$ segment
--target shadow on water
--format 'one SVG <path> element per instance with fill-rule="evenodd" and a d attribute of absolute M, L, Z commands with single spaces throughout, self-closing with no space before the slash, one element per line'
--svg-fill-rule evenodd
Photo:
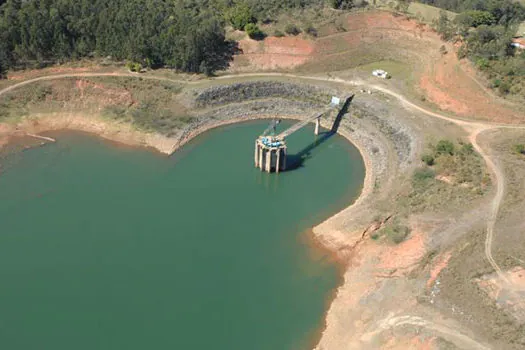
<path fill-rule="evenodd" d="M 318 135 L 313 142 L 308 145 L 296 154 L 291 154 L 287 155 L 286 162 L 286 170 L 289 171 L 294 170 L 300 168 L 304 166 L 304 162 L 311 157 L 311 151 L 325 142 L 337 133 L 343 116 L 347 113 L 349 106 L 353 99 L 355 95 L 350 95 L 352 96 L 348 97 L 337 115 L 335 119 L 331 129 L 328 131 L 323 132 Z"/>

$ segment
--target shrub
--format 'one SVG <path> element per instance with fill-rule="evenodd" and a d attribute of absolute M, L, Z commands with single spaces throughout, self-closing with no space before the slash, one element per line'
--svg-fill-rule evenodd
<path fill-rule="evenodd" d="M 435 173 L 432 169 L 427 167 L 422 167 L 424 168 L 419 168 L 414 171 L 413 176 L 413 182 L 417 184 L 420 183 L 426 182 L 427 180 L 432 179 L 435 177 Z"/>
<path fill-rule="evenodd" d="M 332 8 L 337 9 L 346 10 L 351 9 L 354 5 L 353 0 L 330 0 L 330 4 Z"/>
<path fill-rule="evenodd" d="M 454 149 L 455 149 L 454 145 L 451 141 L 447 140 L 440 140 L 437 144 L 435 148 L 435 150 L 437 155 L 442 155 L 446 154 L 453 155 L 454 153 Z"/>
<path fill-rule="evenodd" d="M 516 153 L 524 155 L 525 153 L 525 145 L 523 144 L 517 144 L 514 146 L 514 150 Z"/>
<path fill-rule="evenodd" d="M 472 144 L 470 143 L 468 143 L 461 146 L 460 153 L 464 155 L 469 155 L 474 153 L 474 148 Z"/>
<path fill-rule="evenodd" d="M 343 24 L 339 23 L 337 23 L 336 26 L 336 30 L 339 32 L 346 32 L 347 30 L 344 26 Z"/>
<path fill-rule="evenodd" d="M 504 81 L 503 83 L 502 81 L 498 88 L 499 93 L 503 95 L 505 95 L 509 93 L 510 91 L 510 84 L 508 82 Z"/>
<path fill-rule="evenodd" d="M 256 21 L 252 13 L 250 7 L 246 3 L 240 2 L 229 10 L 229 11 L 226 15 L 227 19 L 231 24 L 234 29 L 239 30 L 243 30 L 247 24 L 251 23 L 255 23 Z"/>
<path fill-rule="evenodd" d="M 488 59 L 486 58 L 478 58 L 476 61 L 476 65 L 477 65 L 479 69 L 484 70 L 490 67 L 490 63 Z"/>
<path fill-rule="evenodd" d="M 431 166 L 435 164 L 435 159 L 433 155 L 429 154 L 424 154 L 421 159 L 426 165 Z"/>
<path fill-rule="evenodd" d="M 410 229 L 406 226 L 398 224 L 394 224 L 390 226 L 389 226 L 384 229 L 386 237 L 392 242 L 396 244 L 398 244 L 404 241 L 409 234 L 410 233 Z"/>
<path fill-rule="evenodd" d="M 132 72 L 141 72 L 142 68 L 142 65 L 140 63 L 132 62 L 127 62 L 126 65 L 127 69 L 131 71 Z"/>
<path fill-rule="evenodd" d="M 496 20 L 493 15 L 489 12 L 485 11 L 474 10 L 470 10 L 462 13 L 456 19 L 459 24 L 468 27 L 477 27 L 483 25 L 489 26 L 495 23 Z"/>
<path fill-rule="evenodd" d="M 458 49 L 457 54 L 458 59 L 462 59 L 466 57 L 468 53 L 468 50 L 466 46 L 464 45 L 463 45 Z"/>
<path fill-rule="evenodd" d="M 285 35 L 284 33 L 278 30 L 275 30 L 274 32 L 274 36 L 277 37 L 284 37 Z"/>
<path fill-rule="evenodd" d="M 305 28 L 305 32 L 309 35 L 313 37 L 317 37 L 318 35 L 317 29 L 311 25 L 309 25 Z"/>
<path fill-rule="evenodd" d="M 250 38 L 258 40 L 264 38 L 264 34 L 256 24 L 252 23 L 248 23 L 244 28 L 245 32 L 247 33 Z"/>
<path fill-rule="evenodd" d="M 288 24 L 287 24 L 285 28 L 285 33 L 289 34 L 290 35 L 297 35 L 301 33 L 301 30 L 294 24 L 290 24 L 292 23 Z"/>

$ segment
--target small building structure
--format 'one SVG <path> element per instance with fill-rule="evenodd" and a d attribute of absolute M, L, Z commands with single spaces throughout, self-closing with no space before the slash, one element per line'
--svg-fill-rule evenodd
<path fill-rule="evenodd" d="M 373 71 L 372 74 L 373 75 L 377 77 L 384 78 L 382 79 L 387 79 L 388 77 L 388 72 L 385 71 L 380 69 L 377 69 Z"/>

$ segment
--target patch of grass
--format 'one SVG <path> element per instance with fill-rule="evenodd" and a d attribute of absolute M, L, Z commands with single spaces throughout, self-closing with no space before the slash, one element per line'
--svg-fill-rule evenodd
<path fill-rule="evenodd" d="M 408 8 L 408 13 L 413 16 L 414 16 L 419 20 L 423 22 L 431 24 L 435 22 L 439 19 L 440 13 L 443 11 L 447 16 L 450 20 L 454 20 L 458 14 L 454 12 L 450 11 L 444 10 L 440 8 L 420 3 L 411 2 Z"/>
<path fill-rule="evenodd" d="M 385 237 L 389 243 L 398 244 L 402 242 L 407 238 L 410 233 L 410 229 L 407 225 L 403 225 L 397 218 L 381 229 L 373 233 L 370 237 L 374 240 L 379 240 L 383 237 Z"/>
<path fill-rule="evenodd" d="M 154 80 L 140 77 L 139 78 L 125 77 L 94 77 L 85 79 L 85 80 L 103 85 L 108 88 L 123 89 L 127 90 L 138 97 L 142 93 L 146 92 L 147 94 L 151 94 L 153 92 L 160 93 L 165 97 L 167 97 L 165 93 L 174 94 L 181 92 L 184 85 L 176 82 Z"/>
<path fill-rule="evenodd" d="M 389 240 L 390 241 L 395 244 L 398 244 L 404 241 L 409 234 L 410 233 L 410 229 L 406 226 L 398 224 L 393 224 L 395 225 L 387 226 L 385 229 L 385 235 Z"/>
<path fill-rule="evenodd" d="M 393 79 L 402 80 L 406 80 L 412 77 L 412 70 L 410 66 L 406 63 L 399 62 L 390 60 L 381 60 L 374 62 L 364 64 L 358 67 L 358 70 L 362 71 L 369 74 L 374 70 L 379 69 L 385 70 L 391 75 Z"/>
<path fill-rule="evenodd" d="M 444 155 L 453 155 L 454 153 L 455 147 L 453 143 L 451 141 L 447 140 L 440 140 L 434 148 L 434 151 L 437 156 Z"/>
<path fill-rule="evenodd" d="M 435 163 L 435 159 L 433 155 L 431 154 L 424 154 L 421 158 L 422 161 L 428 166 L 433 166 Z"/>
<path fill-rule="evenodd" d="M 295 36 L 301 33 L 301 29 L 294 24 L 292 23 L 288 23 L 290 24 L 287 24 L 284 30 L 286 34 L 290 35 Z"/>
<path fill-rule="evenodd" d="M 8 94 L 0 98 L 0 120 L 4 121 L 25 115 L 27 115 L 31 106 L 45 103 L 52 96 L 53 90 L 48 82 L 41 82 L 39 83 L 27 85 Z"/>
<path fill-rule="evenodd" d="M 317 37 L 318 36 L 318 32 L 316 28 L 310 24 L 308 24 L 305 28 L 305 32 L 309 35 L 313 37 Z"/>
<path fill-rule="evenodd" d="M 161 108 L 149 102 L 144 102 L 133 108 L 127 108 L 115 105 L 104 108 L 102 112 L 103 117 L 119 121 L 130 123 L 142 130 L 151 132 L 151 131 L 160 133 L 171 137 L 175 131 L 193 122 L 195 118 L 187 116 L 182 116 L 174 115 L 170 110 Z"/>
<path fill-rule="evenodd" d="M 429 210 L 435 211 L 468 204 L 472 200 L 485 193 L 490 183 L 490 178 L 485 171 L 484 164 L 481 157 L 477 154 L 470 143 L 461 143 L 457 145 L 448 140 L 441 140 L 435 145 L 429 145 L 429 149 L 422 159 L 425 165 L 415 170 L 412 177 L 410 193 L 402 200 L 407 210 L 414 212 Z"/>
<path fill-rule="evenodd" d="M 276 37 L 284 37 L 285 35 L 282 31 L 278 30 L 275 30 L 273 35 Z"/>
<path fill-rule="evenodd" d="M 412 179 L 412 182 L 414 186 L 418 186 L 426 183 L 430 180 L 435 178 L 435 171 L 432 169 L 428 167 L 422 167 L 424 168 L 419 168 L 414 171 Z"/>
<path fill-rule="evenodd" d="M 182 89 L 182 85 L 176 83 L 139 78 L 117 77 L 95 77 L 93 78 L 71 78 L 31 84 L 16 90 L 0 99 L 0 120 L 4 121 L 17 116 L 29 115 L 33 112 L 60 112 L 64 110 L 91 113 L 100 113 L 102 117 L 132 124 L 138 128 L 147 131 L 154 131 L 167 135 L 171 135 L 177 130 L 192 122 L 194 118 L 188 117 L 185 107 L 177 102 L 177 95 Z"/>
<path fill-rule="evenodd" d="M 525 36 L 525 21 L 521 23 L 518 27 L 517 31 L 516 36 Z M 524 6 L 525 5 L 525 1 L 523 1 Z"/>
<path fill-rule="evenodd" d="M 514 145 L 514 151 L 515 153 L 525 155 L 525 144 L 518 144 Z"/>

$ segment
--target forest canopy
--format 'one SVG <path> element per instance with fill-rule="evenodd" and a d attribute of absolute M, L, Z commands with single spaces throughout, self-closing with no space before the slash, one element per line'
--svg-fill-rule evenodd
<path fill-rule="evenodd" d="M 192 2 L 152 0 L 75 0 L 32 0 L 28 1 L 8 0 L 0 8 L 0 58 L 4 66 L 23 66 L 35 62 L 42 64 L 62 61 L 96 55 L 136 61 L 149 66 L 168 66 L 185 71 L 194 72 L 213 70 L 218 58 L 225 50 L 225 40 L 223 26 L 220 19 L 210 11 L 201 6 L 191 5 Z"/>
<path fill-rule="evenodd" d="M 525 51 L 518 49 L 512 45 L 513 38 L 516 34 L 519 23 L 525 20 L 525 7 L 517 1 L 508 0 L 422 0 L 422 2 L 446 9 L 461 12 L 454 21 L 450 20 L 445 13 L 441 14 L 436 26 L 443 39 L 451 40 L 459 35 L 462 43 L 458 53 L 460 57 L 468 57 L 490 80 L 491 87 L 497 89 L 501 95 L 512 94 L 525 101 Z"/>
<path fill-rule="evenodd" d="M 231 56 L 231 45 L 226 41 L 224 27 L 229 15 L 248 10 L 250 18 L 261 20 L 272 13 L 286 8 L 306 6 L 319 0 L 173 0 L 0 0 L 0 76 L 9 68 L 49 64 L 87 57 L 96 56 L 102 57 L 109 56 L 116 60 L 128 60 L 152 67 L 164 66 L 187 72 L 212 72 L 223 67 Z"/>
<path fill-rule="evenodd" d="M 228 25 L 241 30 L 250 29 L 251 37 L 263 37 L 256 23 L 272 21 L 278 14 L 287 9 L 328 6 L 339 9 L 351 9 L 357 2 L 353 0 L 0 0 L 0 78 L 11 68 L 37 67 L 89 57 L 110 57 L 117 61 L 128 61 L 134 67 L 166 67 L 187 72 L 200 72 L 208 74 L 227 67 L 236 45 L 226 40 L 224 28 Z M 518 54 L 510 44 L 518 23 L 525 20 L 525 7 L 518 2 L 511 0 L 419 0 L 424 3 L 460 13 L 454 22 L 442 15 L 436 27 L 445 40 L 450 40 L 460 34 L 465 44 L 459 54 L 469 58 L 487 72 L 494 85 L 503 93 L 525 94 L 525 53 Z"/>

